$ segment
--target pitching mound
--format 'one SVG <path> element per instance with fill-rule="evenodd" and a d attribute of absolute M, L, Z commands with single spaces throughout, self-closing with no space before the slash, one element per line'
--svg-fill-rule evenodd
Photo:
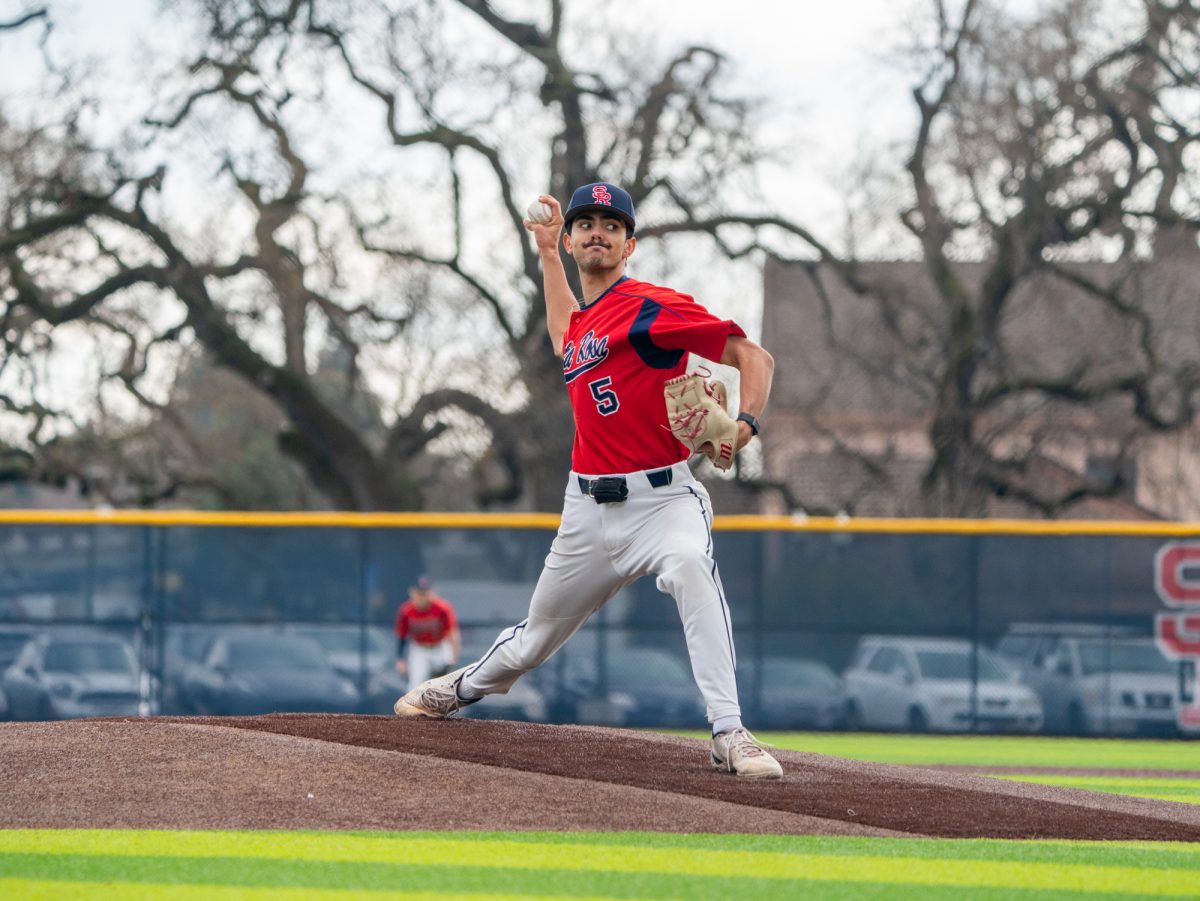
<path fill-rule="evenodd" d="M 0 827 L 372 829 L 377 830 L 647 830 L 651 831 L 1200 841 L 1200 807 L 1017 783 L 937 770 L 863 763 L 805 753 L 777 752 L 786 774 L 780 782 L 751 782 L 711 770 L 706 742 L 627 730 L 472 720 L 410 721 L 385 717 L 297 714 L 239 718 L 160 718 L 0 724 Z"/>

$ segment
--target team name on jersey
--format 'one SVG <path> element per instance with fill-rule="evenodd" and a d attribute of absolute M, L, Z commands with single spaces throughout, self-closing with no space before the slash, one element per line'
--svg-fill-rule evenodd
<path fill-rule="evenodd" d="M 574 341 L 569 341 L 564 348 L 563 366 L 565 382 L 569 383 L 581 374 L 596 367 L 608 357 L 608 335 L 597 338 L 592 329 L 579 339 L 578 350 Z"/>

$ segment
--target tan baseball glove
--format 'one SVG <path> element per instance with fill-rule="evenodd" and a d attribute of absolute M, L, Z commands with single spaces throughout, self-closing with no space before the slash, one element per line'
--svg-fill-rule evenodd
<path fill-rule="evenodd" d="M 709 373 L 698 371 L 671 379 L 663 384 L 669 427 L 678 440 L 694 452 L 703 453 L 721 470 L 728 470 L 732 465 L 737 439 L 737 422 L 728 415 L 726 408 L 726 388 L 721 382 L 706 378 Z"/>

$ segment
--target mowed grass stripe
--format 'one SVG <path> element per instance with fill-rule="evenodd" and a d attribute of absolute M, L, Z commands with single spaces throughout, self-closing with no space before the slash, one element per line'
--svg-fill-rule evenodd
<path fill-rule="evenodd" d="M 1077 776 L 1039 773 L 1021 774 L 990 774 L 990 776 L 1007 780 L 1080 789 L 1120 795 L 1173 801 L 1183 803 L 1200 804 L 1200 780 L 1180 779 L 1149 779 L 1085 775 Z"/>
<path fill-rule="evenodd" d="M 522 868 L 518 862 L 504 866 L 475 865 L 467 860 L 454 864 L 322 862 L 243 858 L 113 857 L 59 855 L 0 855 L 0 877 L 44 881 L 198 886 L 276 888 L 298 887 L 313 890 L 355 889 L 369 891 L 439 892 L 455 895 L 488 894 L 499 887 L 508 893 L 525 897 L 550 891 L 576 898 L 594 895 L 613 898 L 673 896 L 691 898 L 738 895 L 763 898 L 795 883 L 793 879 L 760 878 L 753 873 L 695 875 L 652 871 L 619 871 L 586 869 Z"/>
<path fill-rule="evenodd" d="M 161 863 L 182 867 L 198 865 L 197 877 L 220 885 L 240 868 L 248 873 L 261 863 L 292 864 L 293 878 L 306 887 L 302 873 L 319 874 L 314 862 L 358 864 L 344 868 L 348 879 L 366 863 L 388 864 L 396 871 L 405 869 L 398 861 L 420 862 L 408 868 L 414 876 L 441 867 L 449 877 L 458 868 L 487 871 L 480 877 L 507 888 L 509 877 L 540 870 L 551 891 L 560 891 L 553 879 L 585 872 L 590 894 L 596 891 L 599 878 L 640 874 L 672 877 L 669 883 L 699 878 L 703 896 L 705 879 L 722 881 L 731 874 L 761 880 L 862 883 L 1067 891 L 1084 885 L 1096 891 L 1165 896 L 1195 895 L 1200 889 L 1200 855 L 1194 856 L 1187 867 L 1158 867 L 1149 879 L 1144 868 L 1093 863 L 1028 861 L 1016 868 L 1008 861 L 904 855 L 905 842 L 892 841 L 894 856 L 733 850 L 619 847 L 598 842 L 558 843 L 516 842 L 501 838 L 488 842 L 421 836 L 373 837 L 332 833 L 181 833 L 127 832 L 109 833 L 30 831 L 17 836 L 0 832 L 0 842 L 10 854 L 0 856 L 0 874 L 36 880 L 69 873 L 80 880 L 101 881 L 115 877 L 134 883 L 142 863 L 148 869 L 147 881 L 155 881 Z"/>
<path fill-rule="evenodd" d="M 491 897 L 497 888 L 512 896 L 531 898 L 549 892 L 568 897 L 709 899 L 714 897 L 793 898 L 799 883 L 811 886 L 816 896 L 824 896 L 830 878 L 760 878 L 751 873 L 700 876 L 675 873 L 592 871 L 482 867 L 465 864 L 445 866 L 363 863 L 324 863 L 236 858 L 114 858 L 27 855 L 0 861 L 0 871 L 14 881 L 22 878 L 32 884 L 47 883 L 123 886 L 133 893 L 146 886 L 161 887 L 269 890 L 344 891 L 403 893 L 404 897 L 441 893 L 453 897 Z M 858 886 L 896 886 L 894 879 L 853 882 Z M 923 896 L 928 888 L 951 888 L 921 882 Z M 850 880 L 837 880 L 833 885 L 849 886 Z M 961 896 L 962 887 L 952 887 Z M 5 883 L 0 875 L 0 892 Z"/>
<path fill-rule="evenodd" d="M 71 882 L 48 880 L 0 879 L 0 897 L 14 901 L 92 901 L 111 898 L 115 901 L 291 901 L 356 901 L 360 899 L 390 899 L 396 897 L 397 888 L 375 891 L 357 889 L 257 888 L 204 885 L 136 885 L 128 883 Z M 456 893 L 452 896 L 442 892 L 403 892 L 404 901 L 448 901 L 452 897 L 457 901 L 576 901 L 611 901 L 604 896 L 584 896 L 549 894 L 530 895 L 489 892 L 474 894 Z"/>
<path fill-rule="evenodd" d="M 484 855 L 506 854 L 523 859 L 528 845 L 538 846 L 535 852 L 553 860 L 582 846 L 611 849 L 613 855 L 626 856 L 644 849 L 673 853 L 742 854 L 743 860 L 753 862 L 753 855 L 812 855 L 896 857 L 1124 866 L 1128 867 L 1200 869 L 1200 844 L 1177 842 L 1075 842 L 1062 840 L 896 839 L 866 837 L 644 833 L 345 832 L 245 830 L 119 830 L 17 829 L 0 831 L 0 852 L 114 856 L 227 857 L 393 863 L 418 860 L 415 855 L 436 847 L 441 853 L 460 854 L 459 862 L 479 861 Z M 474 845 L 490 846 L 482 851 Z"/>
<path fill-rule="evenodd" d="M 758 733 L 759 738 L 780 748 L 875 762 L 903 764 L 1132 769 L 1189 770 L 1200 773 L 1200 741 L 1052 737 L 1044 736 L 964 735 L 917 735 L 882 733 L 790 733 Z M 685 732 L 690 737 L 705 738 L 702 732 Z"/>
<path fill-rule="evenodd" d="M 665 881 L 645 894 L 625 894 L 618 896 L 547 894 L 514 895 L 509 893 L 466 894 L 455 892 L 438 893 L 389 890 L 383 892 L 354 889 L 335 890 L 291 888 L 284 889 L 206 886 L 172 886 L 8 880 L 0 880 L 0 896 L 15 901 L 95 901 L 100 898 L 118 901 L 294 901 L 372 901 L 402 897 L 407 901 L 635 901 L 711 901 L 711 894 L 688 896 L 675 891 L 673 882 Z M 825 901 L 884 901 L 910 896 L 910 892 L 897 886 L 866 883 L 829 884 L 798 880 L 776 885 L 768 893 L 750 895 L 739 893 L 738 897 L 754 898 L 760 901 L 791 901 L 799 897 L 818 897 Z M 1020 897 L 1029 901 L 1079 901 L 1080 889 L 1056 891 L 1021 891 Z M 919 889 L 922 901 L 962 901 L 962 889 L 926 886 Z M 971 893 L 971 901 L 1012 901 L 1015 893 L 1010 889 L 974 888 Z M 1107 897 L 1118 898 L 1124 895 L 1108 893 Z"/>
<path fill-rule="evenodd" d="M 1010 778 L 1022 781 L 1040 781 L 1046 779 L 1061 779 L 1070 784 L 1103 784 L 1115 788 L 1157 790 L 1166 790 L 1177 789 L 1182 794 L 1200 794 L 1200 779 L 1180 778 L 1154 778 L 1084 774 L 1076 775 L 1066 774 L 1019 773 L 1015 774 L 996 774 L 1004 778 Z"/>
<path fill-rule="evenodd" d="M 866 837 L 751 835 L 640 833 L 457 833 L 459 840 L 488 842 L 502 836 L 506 841 L 545 844 L 605 844 L 623 847 L 703 850 L 728 850 L 732 844 L 745 851 L 768 851 L 838 855 L 897 856 L 1019 862 L 1073 863 L 1137 867 L 1143 869 L 1173 868 L 1200 869 L 1200 844 L 1180 842 L 1081 842 L 1062 840 L 915 839 L 889 839 Z"/>

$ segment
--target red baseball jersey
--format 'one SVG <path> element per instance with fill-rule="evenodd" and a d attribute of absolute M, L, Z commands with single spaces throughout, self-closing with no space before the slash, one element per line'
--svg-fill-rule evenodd
<path fill-rule="evenodd" d="M 397 636 L 402 639 L 410 638 L 418 644 L 430 646 L 436 645 L 445 639 L 449 632 L 457 628 L 457 620 L 453 608 L 445 599 L 435 595 L 431 599 L 430 607 L 420 611 L 412 601 L 408 600 L 400 606 L 396 618 L 395 627 Z"/>
<path fill-rule="evenodd" d="M 689 457 L 691 451 L 674 437 L 668 426 L 663 389 L 664 382 L 686 372 L 689 352 L 718 362 L 730 335 L 745 337 L 745 332 L 734 322 L 717 318 L 691 297 L 661 286 L 622 277 L 587 307 L 572 314 L 564 339 L 563 368 L 576 424 L 571 467 L 575 472 L 591 475 L 618 474 L 670 466 Z"/>

